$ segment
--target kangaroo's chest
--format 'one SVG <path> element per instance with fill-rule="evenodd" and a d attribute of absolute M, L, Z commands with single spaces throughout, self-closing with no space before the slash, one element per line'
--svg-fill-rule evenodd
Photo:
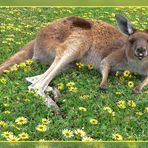
<path fill-rule="evenodd" d="M 133 59 L 128 59 L 128 69 L 132 72 L 136 72 L 141 75 L 147 75 L 147 73 L 144 69 L 144 62 L 140 61 L 132 60 Z"/>

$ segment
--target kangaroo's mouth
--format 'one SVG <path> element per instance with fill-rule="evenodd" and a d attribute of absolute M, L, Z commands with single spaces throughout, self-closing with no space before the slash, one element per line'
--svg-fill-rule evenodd
<path fill-rule="evenodd" d="M 145 56 L 145 54 L 143 53 L 138 53 L 134 55 L 140 60 L 142 60 Z"/>
<path fill-rule="evenodd" d="M 137 57 L 139 58 L 137 59 L 142 60 L 144 57 L 144 55 L 141 55 Z"/>

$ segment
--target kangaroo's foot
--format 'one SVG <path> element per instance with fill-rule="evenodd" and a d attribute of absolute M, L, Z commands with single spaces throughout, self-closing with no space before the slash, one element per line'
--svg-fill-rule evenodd
<path fill-rule="evenodd" d="M 42 83 L 36 83 L 36 79 L 39 79 L 40 75 L 38 76 L 33 77 L 33 80 L 32 77 L 28 79 L 35 82 L 33 83 L 29 86 L 28 87 L 29 90 L 33 90 L 39 95 L 43 98 L 44 101 L 46 106 L 49 107 L 54 106 L 56 110 L 59 110 L 59 108 L 57 104 L 56 103 L 58 99 L 58 97 L 59 99 L 61 95 L 59 91 L 57 90 L 59 89 L 53 88 L 51 87 L 46 84 L 47 85 L 42 85 Z M 53 95 L 53 99 L 49 96 L 49 92 L 51 92 Z"/>
<path fill-rule="evenodd" d="M 55 101 L 54 102 L 50 96 L 49 98 L 49 96 L 46 92 L 41 89 L 43 88 L 38 88 L 30 86 L 29 87 L 28 86 L 29 90 L 34 90 L 36 93 L 37 94 L 43 98 L 45 103 L 47 107 L 54 106 L 57 108 L 58 108 L 58 107 Z M 49 89 L 49 88 L 48 87 L 48 89 Z M 52 91 L 52 88 L 51 89 Z"/>
<path fill-rule="evenodd" d="M 136 94 L 140 93 L 140 91 L 141 91 L 139 87 L 135 87 L 133 90 L 133 93 Z"/>
<path fill-rule="evenodd" d="M 106 91 L 108 87 L 107 88 L 107 83 L 101 83 L 99 87 L 100 90 L 102 91 Z"/>
<path fill-rule="evenodd" d="M 61 96 L 61 95 L 58 89 L 57 88 L 53 88 L 49 86 L 48 87 L 47 85 L 45 90 L 43 89 L 41 89 L 43 88 L 37 85 L 33 86 L 31 84 L 28 88 L 29 90 L 33 90 L 39 95 L 42 97 L 44 98 L 42 99 L 47 100 L 44 102 L 46 102 L 48 103 L 46 104 L 49 108 L 51 102 L 51 105 L 55 105 L 56 107 L 56 103 Z M 49 100 L 47 96 L 48 96 L 48 95 L 50 91 L 53 95 L 53 100 L 55 101 L 48 101 Z M 51 99 L 50 96 L 49 98 Z"/>
<path fill-rule="evenodd" d="M 34 83 L 40 79 L 42 75 L 36 75 L 38 76 L 28 77 L 27 76 L 26 80 L 31 83 Z"/>
<path fill-rule="evenodd" d="M 56 103 L 61 96 L 61 93 L 60 92 L 57 88 L 48 86 L 46 90 L 44 91 L 48 93 L 48 92 L 52 92 L 54 98 L 53 98 Z"/>

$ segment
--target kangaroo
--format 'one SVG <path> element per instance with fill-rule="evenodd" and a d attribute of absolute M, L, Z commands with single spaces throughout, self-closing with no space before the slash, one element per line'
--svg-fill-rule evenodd
<path fill-rule="evenodd" d="M 9 68 L 13 64 L 22 62 L 30 58 L 37 60 L 43 63 L 50 65 L 46 72 L 40 75 L 32 77 L 26 78 L 26 80 L 32 83 L 28 88 L 33 89 L 45 99 L 48 106 L 53 105 L 57 106 L 55 102 L 48 96 L 46 95 L 46 91 L 53 91 L 53 93 L 58 94 L 58 91 L 48 86 L 54 77 L 71 63 L 78 60 L 85 64 L 93 64 L 94 68 L 100 71 L 102 75 L 102 80 L 99 86 L 99 88 L 103 90 L 107 89 L 107 83 L 108 75 L 110 71 L 123 70 L 127 69 L 133 72 L 137 71 L 140 75 L 144 75 L 146 77 L 143 82 L 133 89 L 133 93 L 139 93 L 148 83 L 148 30 L 139 31 L 133 27 L 126 17 L 118 13 L 115 17 L 120 31 L 115 27 L 105 22 L 99 21 L 93 21 L 74 16 L 64 18 L 57 20 L 45 27 L 37 34 L 36 38 L 29 43 L 17 53 L 13 56 L 8 59 L 4 64 L 0 65 L 0 73 L 4 70 Z"/>

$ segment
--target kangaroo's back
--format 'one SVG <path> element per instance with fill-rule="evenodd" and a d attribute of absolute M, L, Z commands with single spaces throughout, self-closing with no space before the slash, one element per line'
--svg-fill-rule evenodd
<path fill-rule="evenodd" d="M 100 69 L 100 63 L 102 60 L 103 59 L 109 55 L 113 52 L 120 49 L 126 42 L 127 38 L 128 37 L 123 34 L 115 27 L 105 22 L 101 21 L 93 21 L 93 24 L 91 29 L 92 45 L 88 52 L 87 53 L 82 59 L 82 63 L 83 62 L 86 64 L 92 63 L 93 64 L 95 69 Z"/>
<path fill-rule="evenodd" d="M 51 52 L 50 48 L 51 49 L 56 49 L 60 45 L 69 39 L 69 38 L 74 39 L 74 42 L 76 42 L 81 38 L 85 38 L 86 43 L 90 45 L 92 46 L 90 47 L 88 52 L 93 53 L 89 55 L 91 56 L 95 56 L 101 55 L 97 58 L 95 58 L 96 60 L 100 58 L 99 57 L 103 58 L 109 54 L 114 50 L 118 49 L 124 43 L 124 39 L 126 38 L 118 29 L 111 25 L 102 21 L 93 21 L 74 16 L 70 16 L 72 17 L 68 17 L 57 20 L 45 27 L 39 32 L 36 38 L 36 44 L 35 48 L 41 49 L 37 51 L 39 51 L 43 53 L 48 54 L 47 52 Z M 82 50 L 81 53 L 83 52 Z M 95 55 L 92 54 L 94 53 Z"/>

